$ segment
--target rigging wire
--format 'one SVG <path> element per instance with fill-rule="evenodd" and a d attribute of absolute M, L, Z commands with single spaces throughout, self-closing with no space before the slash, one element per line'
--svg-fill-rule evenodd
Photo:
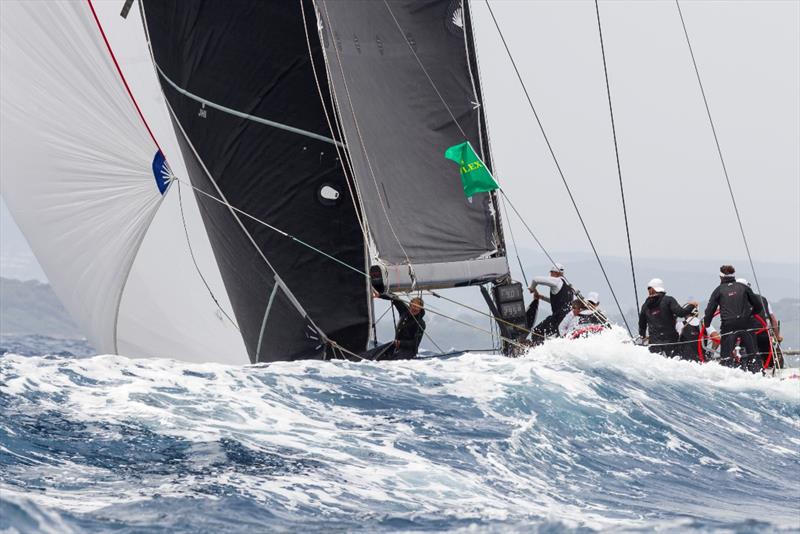
<path fill-rule="evenodd" d="M 499 189 L 502 195 L 507 200 L 513 211 L 517 216 L 531 236 L 551 263 L 555 265 L 556 262 L 538 238 L 503 190 Z M 577 299 L 588 308 L 592 307 L 577 288 L 572 285 L 567 277 L 562 275 L 562 277 L 573 290 Z M 630 335 L 631 331 L 624 315 L 622 315 L 622 319 L 626 326 Z M 610 325 L 610 321 L 603 315 L 602 319 Z"/>
<path fill-rule="evenodd" d="M 322 255 L 343 266 L 366 277 L 370 277 L 367 273 L 345 262 L 298 238 L 258 218 L 232 205 L 226 201 L 206 192 L 190 183 L 184 181 L 175 176 L 174 180 L 184 184 L 191 188 L 195 191 L 217 202 L 226 206 L 230 209 L 268 228 L 317 253 Z"/>
<path fill-rule="evenodd" d="M 227 202 L 212 195 L 202 190 L 187 182 L 183 182 L 180 178 L 174 177 L 174 180 L 187 185 L 197 192 L 228 207 L 230 209 L 292 240 L 301 245 L 334 261 L 339 264 L 364 276 L 369 278 L 368 274 L 349 264 L 286 232 L 258 218 L 253 216 L 242 210 L 231 205 Z M 425 335 L 428 339 L 440 352 L 444 352 L 428 332 L 423 331 Z M 350 354 L 355 354 L 340 346 L 334 344 L 335 347 Z M 331 343 L 336 343 L 332 340 L 327 340 Z M 450 317 L 442 315 L 447 318 L 451 318 Z"/>
<path fill-rule="evenodd" d="M 310 65 L 311 65 L 313 75 L 325 118 L 333 140 L 342 144 L 335 143 L 336 151 L 354 207 L 357 220 L 361 229 L 365 244 L 369 242 L 369 233 L 366 218 L 362 221 L 363 206 L 359 207 L 356 199 L 360 198 L 354 193 L 353 188 L 355 184 L 355 179 L 352 186 L 345 159 L 347 149 L 337 123 L 337 132 L 333 127 L 333 122 L 328 111 L 328 107 L 324 98 L 312 51 L 311 42 L 308 30 L 308 23 L 306 17 L 303 0 L 299 0 Z M 338 140 L 336 135 L 338 131 L 340 135 Z M 336 110 L 331 110 L 334 114 Z"/>
<path fill-rule="evenodd" d="M 201 271 L 196 259 L 190 239 L 184 212 L 180 182 L 177 183 L 178 194 L 178 200 L 181 218 L 185 236 L 190 256 L 196 271 L 202 281 L 214 303 L 215 303 L 219 310 L 238 331 L 239 329 L 238 325 L 224 309 L 214 294 L 206 279 Z"/>
<path fill-rule="evenodd" d="M 595 4 L 600 44 L 603 62 L 605 81 L 613 138 L 615 152 L 617 171 L 619 182 L 627 240 L 634 294 L 636 305 L 636 310 L 640 309 L 638 294 L 638 286 L 636 280 L 630 233 L 624 189 L 623 184 L 614 115 L 613 110 L 605 51 L 600 16 L 598 0 L 595 0 Z"/>
<path fill-rule="evenodd" d="M 390 230 L 406 259 L 407 264 L 411 267 L 411 260 L 396 232 L 388 213 L 387 207 L 379 188 L 376 176 L 372 165 L 355 111 L 354 105 L 352 100 L 338 48 L 334 46 L 338 64 L 342 77 L 343 86 L 347 97 L 357 136 L 366 162 L 376 190 L 379 202 Z M 330 22 L 330 17 L 327 6 L 327 0 L 322 0 L 322 4 L 325 10 L 325 14 Z"/>
<path fill-rule="evenodd" d="M 456 126 L 465 138 L 467 138 L 466 134 L 433 80 L 417 54 L 411 42 L 399 23 L 387 1 L 388 0 L 384 0 L 384 4 L 392 17 L 394 22 L 423 72 Z M 522 216 L 519 212 L 513 205 L 501 187 L 500 191 L 503 196 L 523 223 L 528 231 L 545 253 L 552 263 L 556 263 L 546 251 L 541 243 L 527 224 Z M 630 336 L 633 337 L 624 314 L 620 306 L 601 261 L 595 249 L 595 255 L 599 263 L 621 315 Z M 579 291 L 576 291 L 576 295 L 585 305 L 589 305 L 583 298 Z M 594 245 L 584 224 L 584 228 L 594 251 Z M 538 121 L 538 116 L 533 108 L 530 98 L 528 98 L 535 115 Z M 573 198 L 573 204 L 578 212 L 578 216 L 581 217 L 580 212 L 575 204 Z M 516 70 L 516 65 L 509 52 L 509 56 Z M 521 268 L 522 265 L 517 252 L 517 258 Z M 564 182 L 571 197 L 571 194 L 568 185 Z M 498 30 L 500 30 L 495 18 L 495 24 Z M 505 44 L 505 40 L 501 31 L 500 34 Z M 551 152 L 555 161 L 555 156 L 551 147 Z M 560 172 L 560 168 L 556 159 L 556 164 Z M 527 94 L 527 90 L 523 84 L 523 88 Z M 542 127 L 542 133 L 544 136 L 544 131 Z M 523 272 L 523 277 L 527 280 Z M 512 243 L 513 241 L 513 234 L 512 232 Z M 492 8 L 489 6 L 490 12 Z M 517 71 L 518 77 L 520 73 Z M 488 7 L 488 0 L 486 0 L 487 4 Z M 522 81 L 520 76 L 520 83 Z M 547 139 L 545 134 L 545 141 Z M 494 18 L 493 12 L 492 17 Z M 507 45 L 506 50 L 508 51 Z M 583 223 L 582 217 L 581 222 Z"/>
<path fill-rule="evenodd" d="M 412 54 L 432 87 L 443 104 L 446 110 L 450 116 L 453 122 L 458 128 L 465 139 L 469 139 L 467 135 L 444 98 L 425 67 L 409 39 L 408 35 L 404 32 L 389 4 L 387 0 L 383 0 L 383 2 L 399 31 L 412 53 Z"/>
<path fill-rule="evenodd" d="M 535 335 L 547 340 L 545 335 L 528 329 L 481 310 L 447 297 L 443 296 L 432 290 L 428 290 L 427 293 L 437 298 L 447 301 L 494 320 L 496 324 L 503 323 L 512 328 L 530 335 Z"/>
<path fill-rule="evenodd" d="M 484 0 L 509 58 L 526 97 L 530 108 L 534 116 L 553 160 L 573 206 L 605 280 L 630 336 L 633 337 L 630 327 L 609 278 L 605 268 L 589 232 L 573 194 L 559 163 L 552 146 L 537 112 L 521 75 L 503 34 L 501 29 L 488 0 Z"/>
<path fill-rule="evenodd" d="M 430 306 L 426 304 L 425 310 L 435 315 L 443 317 L 460 324 L 481 332 L 491 335 L 490 331 L 476 325 L 448 315 L 430 308 Z M 525 349 L 530 348 L 529 345 L 521 343 L 518 341 L 504 337 L 500 334 L 499 338 L 509 343 Z"/>
<path fill-rule="evenodd" d="M 693 51 L 684 19 L 680 5 L 679 0 L 675 0 L 676 5 L 696 76 L 698 82 L 717 150 L 724 175 L 737 220 L 756 286 L 760 294 L 762 294 L 749 246 L 743 226 L 742 220 L 738 208 L 727 169 L 714 123 L 712 117 L 708 101 L 700 75 L 697 63 Z"/>
<path fill-rule="evenodd" d="M 195 191 L 219 203 L 224 205 L 230 209 L 286 237 L 291 239 L 299 244 L 340 264 L 366 277 L 370 276 L 356 267 L 350 265 L 294 236 L 230 204 L 224 200 L 202 190 L 193 185 L 182 180 L 174 175 L 171 179 L 192 188 Z M 484 332 L 489 332 L 481 328 L 470 325 L 452 317 L 438 312 L 432 311 L 432 313 L 475 328 Z M 426 331 L 425 335 L 429 340 L 434 345 L 442 352 L 444 351 Z M 452 302 L 466 308 L 471 307 L 453 300 Z M 506 322 L 499 318 L 489 314 L 485 314 L 499 321 Z M 337 346 L 338 349 L 350 353 L 348 350 Z M 393 318 L 394 321 L 394 312 L 392 312 Z M 401 301 L 406 302 L 398 297 Z"/>

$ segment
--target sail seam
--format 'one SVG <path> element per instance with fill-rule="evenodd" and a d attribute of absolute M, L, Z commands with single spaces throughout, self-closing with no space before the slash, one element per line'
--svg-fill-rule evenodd
<path fill-rule="evenodd" d="M 267 320 L 273 304 L 275 296 L 277 292 L 279 285 L 276 277 L 275 283 L 276 282 L 271 291 L 265 311 L 260 330 L 259 337 L 256 350 L 256 356 L 255 361 L 258 362 L 260 361 L 260 354 L 262 343 L 264 333 Z"/>
<path fill-rule="evenodd" d="M 221 200 L 230 211 L 236 221 L 242 229 L 250 242 L 275 276 L 276 281 L 280 283 L 288 295 L 292 296 L 290 290 L 282 280 L 265 255 L 248 231 L 236 213 L 233 207 L 227 200 L 186 133 L 182 125 L 164 92 L 162 86 L 162 96 L 164 96 L 164 102 L 169 112 L 196 158 L 201 167 L 220 196 Z M 160 70 L 153 53 L 146 16 L 144 12 L 144 5 L 142 1 L 139 4 L 148 48 L 153 65 Z M 310 321 L 324 339 L 327 339 L 324 333 L 313 321 L 295 299 L 294 300 L 301 314 Z"/>
<path fill-rule="evenodd" d="M 398 236 L 389 216 L 385 203 L 378 187 L 377 179 L 363 138 L 349 90 L 343 65 L 338 49 L 334 43 L 333 47 L 336 53 L 337 62 L 342 75 L 343 86 L 348 99 L 351 115 L 352 115 L 358 138 L 362 149 L 375 187 L 378 194 L 377 196 L 390 230 L 403 253 L 409 266 L 411 266 L 411 261 L 409 256 Z M 327 4 L 326 0 L 322 0 L 328 22 L 330 26 L 330 15 L 327 8 Z"/>
<path fill-rule="evenodd" d="M 180 131 L 201 167 L 219 194 L 221 199 L 233 216 L 251 243 L 262 258 L 275 277 L 276 282 L 285 292 L 298 312 L 309 321 L 316 331 L 322 336 L 323 340 L 327 340 L 325 333 L 318 327 L 296 299 L 292 295 L 291 291 L 276 271 L 243 223 L 233 208 L 227 200 L 189 138 L 169 101 L 165 97 L 165 102 L 169 111 Z"/>
<path fill-rule="evenodd" d="M 158 63 L 154 60 L 153 62 L 160 76 L 172 86 L 177 92 L 204 105 L 232 115 L 241 118 L 279 129 L 339 146 L 344 146 L 342 143 L 331 138 L 288 125 L 269 120 L 239 111 L 222 105 L 196 95 L 179 86 L 166 75 Z"/>

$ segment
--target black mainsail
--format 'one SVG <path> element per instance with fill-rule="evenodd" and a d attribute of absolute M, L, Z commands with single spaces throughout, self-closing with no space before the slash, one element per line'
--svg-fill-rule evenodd
<path fill-rule="evenodd" d="M 356 183 L 385 285 L 396 290 L 447 287 L 495 280 L 508 273 L 493 196 L 485 192 L 466 199 L 455 166 L 442 155 L 447 147 L 469 140 L 489 167 L 490 161 L 467 2 L 457 0 L 419 1 L 396 1 L 320 0 L 316 2 L 327 66 L 352 163 Z"/>
<path fill-rule="evenodd" d="M 242 212 L 273 225 L 363 271 L 366 265 L 364 239 L 316 85 L 311 60 L 323 64 L 314 20 L 307 29 L 299 2 L 196 2 L 143 0 L 141 5 L 154 60 L 193 186 L 213 196 L 197 195 L 198 203 L 251 360 L 256 362 L 325 356 L 322 334 L 352 352 L 365 348 L 370 326 L 368 282 L 364 276 L 289 239 L 246 216 Z M 306 0 L 304 8 L 313 14 L 313 4 Z M 329 94 L 323 77 L 323 95 Z"/>

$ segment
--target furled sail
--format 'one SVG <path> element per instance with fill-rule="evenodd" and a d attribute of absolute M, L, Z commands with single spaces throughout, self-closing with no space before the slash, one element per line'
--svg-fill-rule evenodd
<path fill-rule="evenodd" d="M 323 42 L 328 71 L 361 202 L 383 284 L 394 290 L 431 287 L 448 287 L 495 280 L 509 274 L 492 194 L 484 192 L 465 199 L 456 165 L 444 158 L 445 149 L 468 140 L 491 167 L 467 1 L 443 0 L 422 2 L 402 1 L 317 0 L 316 4 L 320 37 Z"/>
<path fill-rule="evenodd" d="M 185 240 L 191 232 L 198 255 L 204 249 L 205 232 L 182 228 L 183 211 L 175 199 L 161 196 L 168 186 L 168 168 L 155 140 L 170 154 L 177 152 L 171 130 L 152 123 L 153 136 L 142 118 L 165 113 L 159 87 L 153 77 L 141 24 L 102 29 L 102 22 L 119 23 L 119 6 L 86 2 L 4 2 L 2 6 L 0 159 L 3 197 L 63 304 L 97 351 L 131 356 L 170 357 L 193 361 L 247 362 L 237 327 L 219 317 L 219 309 L 196 274 Z M 216 266 L 196 257 L 209 284 L 216 285 Z M 121 73 L 138 62 L 147 67 L 124 80 Z M 226 294 L 218 292 L 219 306 L 228 306 Z M 115 41 L 122 53 L 120 57 L 111 56 Z M 132 94 L 139 95 L 140 116 Z"/>
<path fill-rule="evenodd" d="M 326 338 L 353 352 L 364 349 L 370 327 L 366 252 L 363 234 L 344 168 L 342 145 L 332 138 L 332 109 L 311 1 L 210 3 L 145 0 L 141 3 L 154 61 L 193 186 L 201 192 L 197 196 L 208 235 L 252 362 L 326 356 Z M 263 224 L 275 226 L 339 260 L 334 261 Z"/>

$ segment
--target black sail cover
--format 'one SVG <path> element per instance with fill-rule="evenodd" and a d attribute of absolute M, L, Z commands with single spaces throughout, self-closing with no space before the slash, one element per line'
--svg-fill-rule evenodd
<path fill-rule="evenodd" d="M 468 140 L 491 169 L 468 3 L 457 0 L 420 0 L 404 1 L 316 0 L 320 31 L 332 85 L 360 196 L 379 263 L 390 268 L 383 281 L 399 289 L 409 289 L 400 279 L 408 280 L 409 262 L 413 268 L 413 287 L 447 287 L 494 279 L 509 274 L 492 195 L 483 193 L 465 199 L 457 164 L 444 158 L 445 149 Z"/>
<path fill-rule="evenodd" d="M 153 56 L 193 186 L 229 204 L 196 194 L 209 238 L 252 362 L 325 357 L 320 331 L 346 349 L 357 352 L 366 348 L 370 321 L 368 284 L 366 277 L 231 209 L 230 206 L 285 231 L 363 272 L 367 263 L 363 234 L 325 114 L 331 105 L 312 1 L 244 1 L 206 2 L 179 0 L 141 0 L 143 13 Z M 311 60 L 321 75 L 318 89 Z"/>

